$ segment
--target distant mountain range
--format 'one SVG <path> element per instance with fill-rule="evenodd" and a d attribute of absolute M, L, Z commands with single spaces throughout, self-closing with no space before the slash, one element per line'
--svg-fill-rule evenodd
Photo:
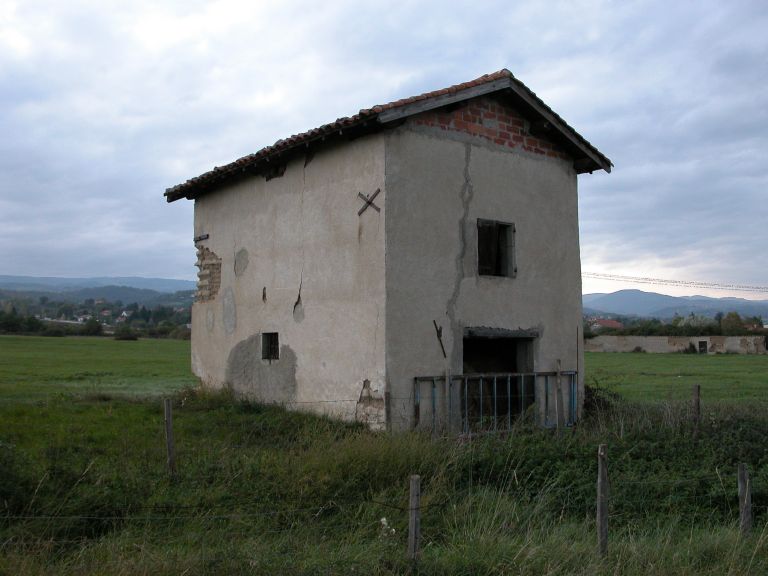
<path fill-rule="evenodd" d="M 638 290 L 622 290 L 608 294 L 600 293 L 582 295 L 584 313 L 590 315 L 599 315 L 610 314 L 630 316 L 653 317 L 666 320 L 676 315 L 687 316 L 691 313 L 702 316 L 713 317 L 719 312 L 725 313 L 734 311 L 743 316 L 761 316 L 764 320 L 768 320 L 768 300 L 748 300 L 741 298 L 714 298 L 703 296 L 672 296 Z"/>
<path fill-rule="evenodd" d="M 9 290 L 61 292 L 77 290 L 87 288 L 98 288 L 108 286 L 117 286 L 151 290 L 158 292 L 172 293 L 177 291 L 194 290 L 196 285 L 194 281 L 173 279 L 136 277 L 91 277 L 77 278 L 16 276 L 0 275 L 0 288 Z"/>
<path fill-rule="evenodd" d="M 196 285 L 194 281 L 172 279 L 133 277 L 110 277 L 76 278 L 9 276 L 0 276 L 0 299 L 33 298 L 47 297 L 50 301 L 63 301 L 78 304 L 88 299 L 103 299 L 110 302 L 122 301 L 125 305 L 135 302 L 145 306 L 168 305 L 187 305 L 191 303 Z"/>
<path fill-rule="evenodd" d="M 136 277 L 93 277 L 75 278 L 18 276 L 0 275 L 0 298 L 27 297 L 37 298 L 45 296 L 52 300 L 59 300 L 80 303 L 87 299 L 104 299 L 111 302 L 119 300 L 126 304 L 134 302 L 144 305 L 163 305 L 188 304 L 192 299 L 192 293 L 196 288 L 196 282 L 188 280 Z M 748 300 L 740 298 L 714 298 L 702 296 L 672 296 L 639 290 L 621 290 L 613 293 L 596 293 L 582 295 L 584 312 L 588 315 L 615 315 L 649 317 L 664 319 L 692 314 L 713 317 L 719 312 L 726 313 L 734 310 L 743 316 L 760 316 L 768 322 L 768 300 Z"/>

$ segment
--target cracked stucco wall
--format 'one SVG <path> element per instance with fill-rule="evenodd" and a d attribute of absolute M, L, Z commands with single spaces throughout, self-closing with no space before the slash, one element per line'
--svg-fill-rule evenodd
<path fill-rule="evenodd" d="M 539 335 L 534 344 L 534 369 L 542 371 L 555 370 L 559 359 L 563 370 L 583 370 L 583 352 L 581 348 L 581 292 L 576 175 L 571 163 L 561 158 L 538 155 L 500 145 L 471 134 L 433 128 L 412 120 L 388 135 L 386 154 L 387 213 L 386 228 L 386 274 L 387 374 L 391 400 L 393 428 L 410 426 L 412 418 L 411 401 L 414 375 L 428 376 L 462 372 L 463 328 L 477 326 L 536 331 Z M 477 218 L 510 222 L 516 225 L 517 278 L 477 277 Z M 448 357 L 444 360 L 432 320 L 443 327 L 443 339 Z"/>
<path fill-rule="evenodd" d="M 288 163 L 282 176 L 268 180 L 257 175 L 195 200 L 195 236 L 208 235 L 199 245 L 221 258 L 220 288 L 214 298 L 194 303 L 192 322 L 193 369 L 203 382 L 214 387 L 231 386 L 239 393 L 262 401 L 283 403 L 294 408 L 331 414 L 351 420 L 357 418 L 381 421 L 385 386 L 384 331 L 384 221 L 385 217 L 384 136 L 371 134 L 344 146 L 336 146 L 317 151 L 311 158 L 297 158 Z M 261 333 L 278 332 L 281 356 L 278 360 L 261 360 Z M 370 208 L 358 216 L 362 203 L 357 193 L 370 194 L 378 188 L 382 190 L 376 200 L 380 212 Z"/>

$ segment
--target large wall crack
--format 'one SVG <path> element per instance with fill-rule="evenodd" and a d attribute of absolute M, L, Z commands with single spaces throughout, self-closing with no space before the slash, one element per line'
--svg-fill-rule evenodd
<path fill-rule="evenodd" d="M 467 248 L 467 235 L 470 206 L 474 193 L 470 170 L 471 156 L 471 144 L 465 144 L 464 178 L 460 192 L 460 198 L 462 205 L 462 213 L 459 223 L 459 235 L 460 247 L 455 260 L 455 280 L 453 290 L 446 307 L 446 315 L 449 320 L 453 339 L 451 359 L 452 363 L 456 361 L 459 355 L 461 338 L 456 335 L 462 334 L 456 318 L 456 308 L 461 288 L 461 283 L 464 277 L 464 264 Z"/>

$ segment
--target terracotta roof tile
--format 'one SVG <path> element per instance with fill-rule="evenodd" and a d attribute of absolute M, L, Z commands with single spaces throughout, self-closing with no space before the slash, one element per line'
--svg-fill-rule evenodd
<path fill-rule="evenodd" d="M 611 161 L 574 130 L 567 123 L 506 69 L 502 69 L 496 72 L 484 75 L 473 80 L 430 92 L 363 109 L 353 116 L 339 118 L 335 121 L 307 131 L 279 140 L 272 145 L 238 159 L 231 163 L 214 169 L 166 190 L 165 195 L 169 202 L 182 198 L 192 198 L 252 168 L 263 169 L 265 164 L 272 158 L 290 150 L 324 138 L 345 129 L 376 122 L 379 114 L 418 102 L 450 94 L 506 78 L 527 94 L 541 107 L 554 117 L 561 125 L 561 129 L 569 131 L 583 146 L 599 156 L 601 167 L 610 170 Z"/>

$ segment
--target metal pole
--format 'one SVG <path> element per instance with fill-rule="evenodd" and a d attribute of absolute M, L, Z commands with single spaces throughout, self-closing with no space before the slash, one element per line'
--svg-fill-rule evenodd
<path fill-rule="evenodd" d="M 497 378 L 498 377 L 494 376 L 493 381 L 493 408 L 494 410 L 493 421 L 494 419 L 493 426 L 495 432 L 497 429 L 497 415 L 498 417 L 497 408 Z"/>
<path fill-rule="evenodd" d="M 417 378 L 414 383 L 414 412 L 415 428 L 419 426 L 420 422 L 420 382 Z"/>
<path fill-rule="evenodd" d="M 468 403 L 468 378 L 464 376 L 464 429 L 465 433 L 469 433 L 469 426 Z"/>
<path fill-rule="evenodd" d="M 432 424 L 432 433 L 434 434 L 436 431 L 436 382 L 435 378 L 432 378 L 431 395 Z"/>
<path fill-rule="evenodd" d="M 511 429 L 512 425 L 511 418 L 511 377 L 508 373 L 507 378 L 507 390 L 508 408 L 507 412 L 508 418 L 507 417 L 508 423 L 508 429 L 512 430 Z"/>

